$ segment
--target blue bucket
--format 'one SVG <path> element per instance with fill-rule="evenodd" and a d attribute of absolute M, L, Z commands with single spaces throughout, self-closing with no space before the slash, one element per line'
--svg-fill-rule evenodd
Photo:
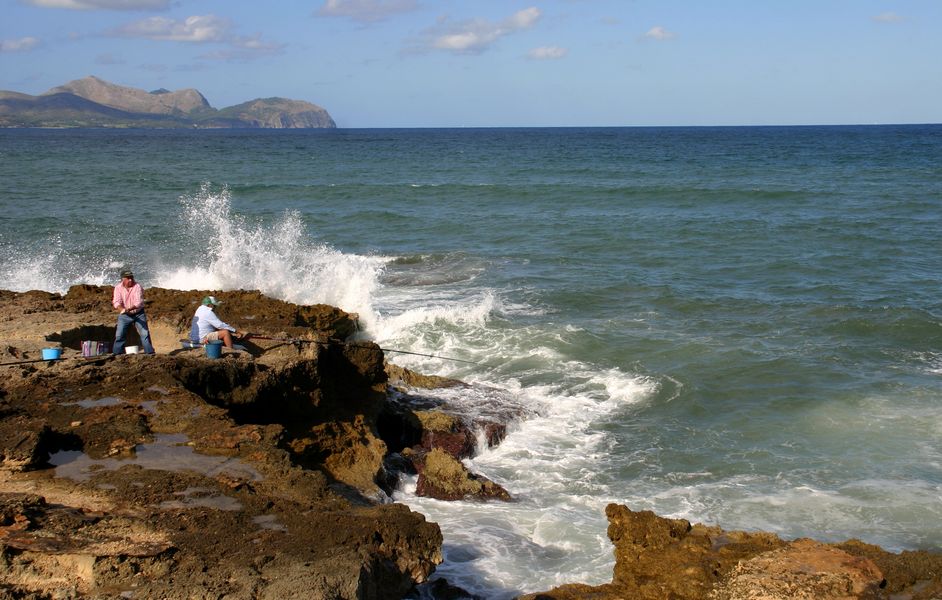
<path fill-rule="evenodd" d="M 206 357 L 213 359 L 217 359 L 221 357 L 222 351 L 223 343 L 218 341 L 206 343 L 205 346 Z"/>
<path fill-rule="evenodd" d="M 42 356 L 43 360 L 57 360 L 61 358 L 61 348 L 43 348 L 42 351 Z"/>

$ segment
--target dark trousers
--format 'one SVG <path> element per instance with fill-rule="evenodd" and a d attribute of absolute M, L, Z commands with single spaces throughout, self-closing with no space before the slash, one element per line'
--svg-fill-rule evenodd
<path fill-rule="evenodd" d="M 150 339 L 150 335 L 145 314 L 142 312 L 133 315 L 123 314 L 119 314 L 116 329 L 115 339 L 112 350 L 114 354 L 123 354 L 124 350 L 127 330 L 129 326 L 133 323 L 140 337 L 144 352 L 150 354 L 155 352 Z"/>

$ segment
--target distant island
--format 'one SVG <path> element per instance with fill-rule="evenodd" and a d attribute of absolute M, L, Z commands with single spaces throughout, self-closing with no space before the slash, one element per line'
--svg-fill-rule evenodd
<path fill-rule="evenodd" d="M 114 84 L 90 75 L 54 88 L 38 96 L 9 91 L 0 91 L 0 127 L 19 127 L 208 128 L 336 128 L 335 122 L 324 108 L 307 102 L 282 98 L 260 98 L 222 109 L 214 109 L 197 89 L 147 91 Z"/>

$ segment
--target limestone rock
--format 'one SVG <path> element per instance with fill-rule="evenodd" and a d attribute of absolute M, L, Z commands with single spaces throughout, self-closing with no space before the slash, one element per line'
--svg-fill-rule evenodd
<path fill-rule="evenodd" d="M 0 420 L 0 467 L 12 471 L 20 471 L 33 470 L 41 467 L 47 461 L 49 454 L 50 439 L 51 430 L 42 420 L 34 419 L 21 415 L 16 415 Z"/>
<path fill-rule="evenodd" d="M 305 463 L 314 465 L 319 464 L 332 478 L 349 485 L 374 498 L 379 497 L 377 482 L 381 477 L 386 447 L 382 440 L 378 439 L 366 425 L 361 414 L 353 422 L 335 421 L 319 424 L 311 430 L 310 436 L 295 438 L 290 444 L 291 449 Z"/>
<path fill-rule="evenodd" d="M 459 461 L 442 450 L 437 448 L 430 450 L 422 462 L 417 483 L 416 494 L 443 500 L 474 499 L 485 500 L 494 499 L 506 501 L 513 500 L 508 492 L 499 485 L 482 476 L 473 474 Z"/>
<path fill-rule="evenodd" d="M 841 550 L 807 539 L 793 541 L 785 548 L 769 552 L 739 563 L 722 583 L 710 593 L 709 600 L 875 600 L 882 597 L 883 576 L 877 567 L 867 558 L 855 557 Z"/>
<path fill-rule="evenodd" d="M 466 384 L 458 380 L 432 375 L 425 375 L 391 363 L 386 363 L 385 367 L 390 383 L 394 385 L 430 389 L 466 386 Z"/>
<path fill-rule="evenodd" d="M 472 431 L 457 417 L 437 410 L 423 411 L 414 411 L 422 426 L 421 449 L 428 451 L 435 449 L 442 450 L 456 459 L 469 458 L 474 455 L 476 440 Z"/>
<path fill-rule="evenodd" d="M 890 598 L 897 600 L 929 600 L 937 597 L 942 585 L 942 555 L 918 551 L 896 555 L 856 541 L 839 544 L 823 544 L 806 539 L 787 542 L 770 533 L 734 531 L 660 517 L 649 511 L 632 511 L 624 506 L 611 504 L 605 509 L 609 520 L 608 534 L 614 545 L 616 562 L 612 583 L 596 586 L 569 584 L 544 592 L 522 596 L 521 600 L 573 600 L 577 598 L 651 600 L 852 600 Z"/>
<path fill-rule="evenodd" d="M 312 597 L 398 599 L 429 576 L 442 558 L 440 528 L 402 505 L 372 502 L 386 447 L 375 433 L 375 419 L 385 400 L 386 379 L 383 353 L 375 344 L 328 339 L 353 321 L 336 309 L 296 306 L 272 301 L 252 292 L 226 292 L 226 320 L 249 323 L 264 337 L 304 337 L 330 343 L 297 345 L 266 339 L 250 345 L 248 353 L 227 353 L 214 361 L 199 350 L 182 350 L 178 343 L 203 292 L 145 289 L 148 315 L 158 354 L 82 358 L 78 350 L 81 340 L 113 337 L 114 315 L 108 304 L 111 289 L 79 285 L 66 294 L 0 292 L 0 339 L 15 364 L 0 367 L 0 510 L 0 597 L 111 597 L 126 589 L 143 599 L 204 597 L 259 598 Z M 29 361 L 50 343 L 63 347 L 63 359 L 54 363 Z M 26 464 L 46 472 L 20 473 Z M 328 331 L 310 327 L 312 320 L 324 324 Z"/>

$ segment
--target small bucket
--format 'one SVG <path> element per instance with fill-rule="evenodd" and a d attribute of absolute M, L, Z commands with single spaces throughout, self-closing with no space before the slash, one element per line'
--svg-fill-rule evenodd
<path fill-rule="evenodd" d="M 213 359 L 217 359 L 221 357 L 222 351 L 223 343 L 218 341 L 206 343 L 205 346 L 206 357 Z"/>
<path fill-rule="evenodd" d="M 43 360 L 57 360 L 61 358 L 61 348 L 42 348 L 42 356 Z"/>
<path fill-rule="evenodd" d="M 127 346 L 125 349 L 125 353 L 128 354 L 138 354 L 139 352 L 139 347 L 137 346 Z"/>

